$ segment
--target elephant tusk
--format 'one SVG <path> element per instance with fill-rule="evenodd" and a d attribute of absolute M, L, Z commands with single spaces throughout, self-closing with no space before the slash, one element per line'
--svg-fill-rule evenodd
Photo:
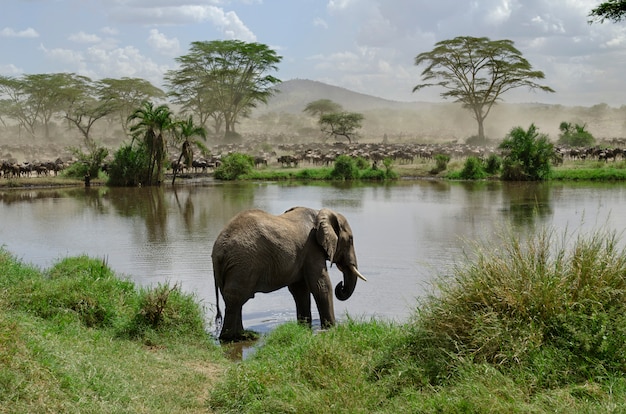
<path fill-rule="evenodd" d="M 358 270 L 355 266 L 351 266 L 352 270 L 361 280 L 366 281 L 368 280 L 358 271 Z"/>

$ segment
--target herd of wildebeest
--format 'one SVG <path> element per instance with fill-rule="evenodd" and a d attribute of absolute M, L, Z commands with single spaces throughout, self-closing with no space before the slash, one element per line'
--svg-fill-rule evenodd
<path fill-rule="evenodd" d="M 217 145 L 211 148 L 211 156 L 196 154 L 190 169 L 178 164 L 176 159 L 169 160 L 170 171 L 176 170 L 177 173 L 206 173 L 218 166 L 225 155 L 237 152 L 252 155 L 256 168 L 262 168 L 269 165 L 286 167 L 295 167 L 305 165 L 330 166 L 339 155 L 346 155 L 354 157 L 361 157 L 373 163 L 378 163 L 388 158 L 399 164 L 406 164 L 433 159 L 438 154 L 444 154 L 453 159 L 462 159 L 472 156 L 485 159 L 491 154 L 504 155 L 496 146 L 476 146 L 459 143 L 429 144 L 407 143 L 339 143 L 279 144 L 271 151 L 262 151 L 257 149 L 269 145 L 252 141 L 245 144 L 227 144 Z M 614 139 L 593 147 L 577 148 L 555 147 L 555 162 L 566 160 L 587 160 L 614 161 L 626 159 L 626 139 Z M 9 159 L 0 161 L 0 175 L 5 178 L 49 176 L 56 175 L 76 161 L 72 159 L 63 159 L 59 157 L 52 161 L 44 161 L 36 160 L 24 162 Z"/>

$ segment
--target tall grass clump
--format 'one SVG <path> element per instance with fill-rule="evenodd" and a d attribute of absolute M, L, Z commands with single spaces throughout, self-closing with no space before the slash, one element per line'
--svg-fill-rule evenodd
<path fill-rule="evenodd" d="M 44 277 L 38 277 L 34 274 L 30 279 L 25 279 L 11 287 L 9 298 L 10 306 L 14 308 L 24 310 L 43 318 L 60 320 L 76 318 L 88 327 L 99 327 L 112 326 L 129 311 L 133 305 L 132 301 L 134 286 L 130 281 L 117 278 L 103 260 L 90 258 L 85 256 L 78 256 L 61 259 L 47 271 Z"/>
<path fill-rule="evenodd" d="M 476 246 L 472 256 L 466 257 L 467 262 L 456 266 L 453 275 L 436 283 L 440 294 L 431 296 L 420 306 L 405 344 L 393 353 L 398 359 L 418 368 L 414 380 L 423 385 L 449 384 L 468 362 L 490 366 L 530 386 L 543 389 L 620 377 L 626 372 L 626 254 L 615 234 L 607 231 L 597 231 L 590 235 L 556 237 L 553 231 L 544 230 L 524 240 L 511 231 L 502 235 L 498 241 Z M 381 372 L 390 368 L 385 364 L 380 365 Z"/>

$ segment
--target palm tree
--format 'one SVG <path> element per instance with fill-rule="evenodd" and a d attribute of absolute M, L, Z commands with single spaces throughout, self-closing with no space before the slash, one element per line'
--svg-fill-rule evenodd
<path fill-rule="evenodd" d="M 163 134 L 172 127 L 172 113 L 167 105 L 161 105 L 155 108 L 153 103 L 148 101 L 144 101 L 139 109 L 135 110 L 128 118 L 129 122 L 136 120 L 139 121 L 129 129 L 133 137 L 133 140 L 142 136 L 149 158 L 148 177 L 146 183 L 147 185 L 160 184 L 163 179 L 163 166 L 166 156 L 166 143 Z"/>
<path fill-rule="evenodd" d="M 181 162 L 184 158 L 184 164 L 187 168 L 191 167 L 193 160 L 193 146 L 198 147 L 201 151 L 206 152 L 206 148 L 200 140 L 193 140 L 192 138 L 197 136 L 204 140 L 206 140 L 207 133 L 205 128 L 194 124 L 192 116 L 190 115 L 187 120 L 181 120 L 173 123 L 173 129 L 175 138 L 178 143 L 182 143 L 180 155 L 176 164 L 181 166 Z M 172 185 L 174 185 L 177 171 L 175 167 L 173 174 Z"/>

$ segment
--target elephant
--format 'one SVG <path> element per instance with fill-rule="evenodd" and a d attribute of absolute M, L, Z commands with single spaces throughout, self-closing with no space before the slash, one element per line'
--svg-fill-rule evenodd
<path fill-rule="evenodd" d="M 354 248 L 352 231 L 345 217 L 327 208 L 317 210 L 304 207 L 294 207 L 279 215 L 274 215 L 258 209 L 246 210 L 234 216 L 217 237 L 213 246 L 212 257 L 217 308 L 216 325 L 221 327 L 219 339 L 225 342 L 242 340 L 246 337 L 242 322 L 242 306 L 258 292 L 269 293 L 287 286 L 295 301 L 298 321 L 311 326 L 311 294 L 315 300 L 323 329 L 335 324 L 332 289 L 326 262 L 334 263 L 343 274 L 343 280 L 338 283 L 334 291 L 338 300 L 347 300 L 355 290 L 357 279 L 367 280 L 358 270 L 357 260 Z M 223 320 L 219 305 L 220 291 L 225 303 L 225 314 Z"/>

